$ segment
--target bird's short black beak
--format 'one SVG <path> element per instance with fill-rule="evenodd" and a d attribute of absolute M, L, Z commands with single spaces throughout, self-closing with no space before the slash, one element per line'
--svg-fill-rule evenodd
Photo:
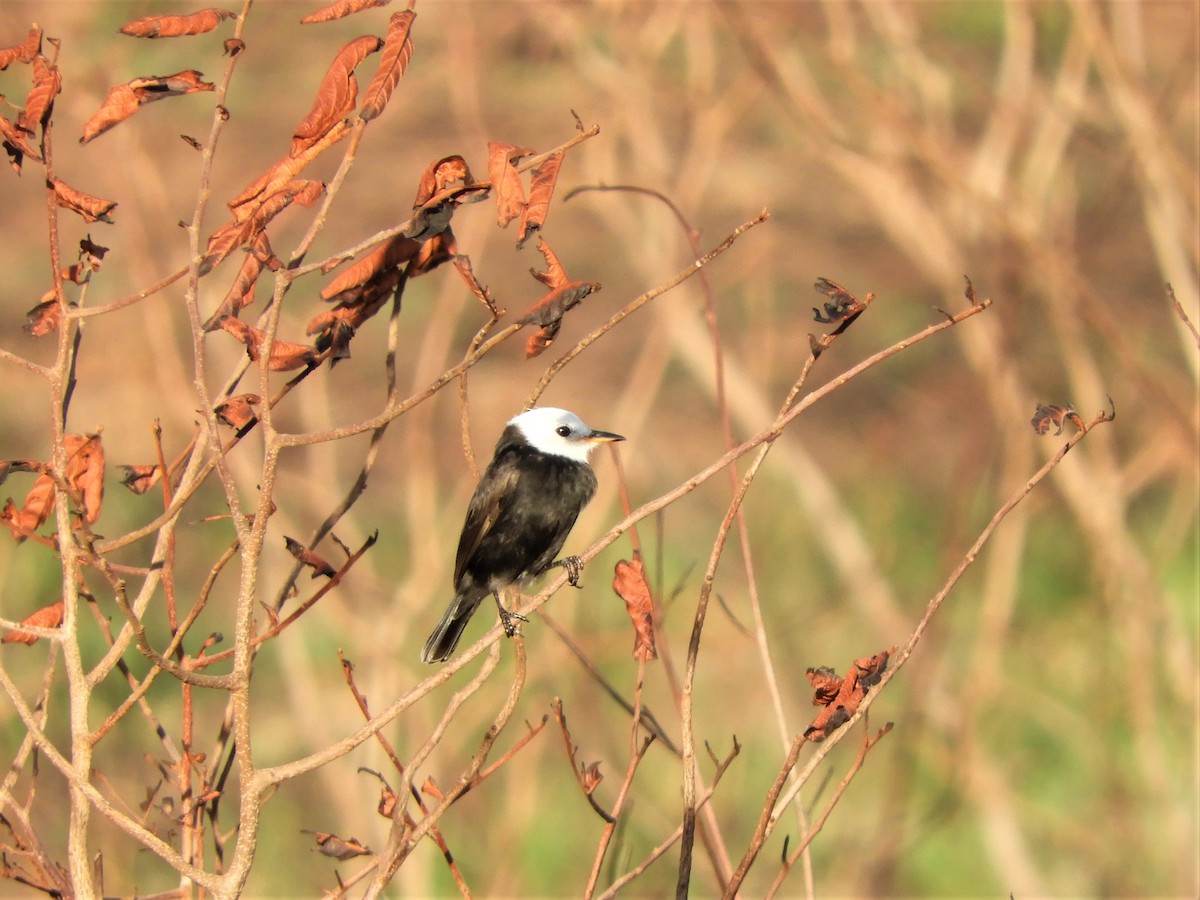
<path fill-rule="evenodd" d="M 587 436 L 586 440 L 597 443 L 603 443 L 616 442 L 625 440 L 624 436 L 618 434 L 602 431 L 594 430 Z"/>

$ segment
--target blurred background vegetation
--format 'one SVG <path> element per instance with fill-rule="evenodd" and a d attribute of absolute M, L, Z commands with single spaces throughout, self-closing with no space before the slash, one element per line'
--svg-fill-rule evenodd
<path fill-rule="evenodd" d="M 877 368 L 811 409 L 776 447 L 747 498 L 747 529 L 789 735 L 777 726 L 750 626 L 747 573 L 736 551 L 727 552 L 701 650 L 696 734 L 723 757 L 736 735 L 743 749 L 712 801 L 728 854 L 740 857 L 788 742 L 814 715 L 805 667 L 848 663 L 904 641 L 928 600 L 997 508 L 1065 439 L 1035 436 L 1028 422 L 1038 402 L 1072 403 L 1086 419 L 1113 400 L 1118 420 L 1090 436 L 1008 520 L 943 608 L 909 666 L 874 707 L 873 723 L 896 722 L 811 848 L 815 893 L 837 895 L 1197 895 L 1198 410 L 1196 341 L 1165 296 L 1165 281 L 1198 323 L 1198 14 L 1195 2 L 451 2 L 418 2 L 414 57 L 386 114 L 370 127 L 312 260 L 405 220 L 424 166 L 459 152 L 483 178 L 489 139 L 547 150 L 571 137 L 577 116 L 601 133 L 568 154 L 545 233 L 571 276 L 604 285 L 566 320 L 560 345 L 531 363 L 511 341 L 470 372 L 471 439 L 481 459 L 559 349 L 692 261 L 687 235 L 666 204 L 632 193 L 565 193 L 576 186 L 639 185 L 669 197 L 708 247 L 765 207 L 771 215 L 709 269 L 736 436 L 767 425 L 807 356 L 818 275 L 878 301 L 817 365 L 813 386 L 961 304 L 964 274 L 994 307 Z M 474 482 L 461 451 L 453 386 L 394 423 L 364 497 L 335 531 L 352 546 L 378 528 L 381 540 L 350 579 L 256 662 L 257 761 L 282 762 L 334 742 L 360 723 L 335 653 L 342 648 L 376 709 L 427 675 L 417 651 L 448 599 L 455 538 Z M 118 25 L 168 3 L 6 2 L 0 45 L 16 44 L 35 20 L 60 40 L 64 90 L 55 111 L 57 172 L 71 185 L 118 202 L 115 227 L 62 219 L 67 256 L 84 232 L 111 249 L 88 302 L 121 297 L 183 266 L 200 156 L 176 136 L 206 134 L 212 94 L 158 103 L 83 148 L 73 141 L 110 86 L 139 75 L 223 70 L 220 36 L 141 42 L 116 35 Z M 619 452 L 635 506 L 671 488 L 724 452 L 702 282 L 694 277 L 600 341 L 557 377 L 542 400 L 629 437 Z M 581 891 L 602 825 L 576 788 L 559 738 L 548 729 L 441 822 L 446 839 L 477 896 L 563 896 Z M 110 464 L 152 462 L 151 421 L 161 419 L 169 459 L 188 442 L 196 416 L 182 288 L 86 324 L 71 430 L 101 427 Z M 336 48 L 361 33 L 381 33 L 394 6 L 318 27 L 297 24 L 316 3 L 258 2 L 250 12 L 214 176 L 210 229 L 223 221 L 220 206 L 284 153 Z M 251 896 L 331 889 L 336 863 L 312 851 L 305 827 L 384 845 L 389 822 L 375 813 L 379 784 L 354 769 L 388 767 L 378 745 L 367 743 L 339 763 L 285 787 L 267 804 Z M 583 759 L 603 762 L 602 806 L 611 804 L 628 756 L 628 719 L 541 621 L 526 627 L 531 673 L 517 716 L 535 723 L 561 696 Z M 717 477 L 640 531 L 664 605 L 663 640 L 683 659 L 699 583 L 730 489 Z M 30 164 L 22 176 L 0 172 L 4 278 L 0 346 L 45 363 L 54 351 L 20 330 L 49 281 L 43 186 Z M 285 458 L 260 590 L 271 599 L 291 566 L 281 535 L 307 536 L 344 495 L 362 463 L 365 437 L 301 449 Z M 486 316 L 448 267 L 409 284 L 400 322 L 401 386 L 414 391 L 459 359 Z M 314 375 L 277 413 L 279 428 L 307 431 L 355 422 L 383 405 L 383 316 L 359 333 L 350 360 Z M 633 692 L 632 634 L 607 574 L 630 547 L 621 541 L 587 568 L 584 592 L 561 592 L 546 609 L 625 694 Z M 481 204 L 455 217 L 459 245 L 503 307 L 519 312 L 541 293 L 526 271 L 543 263 Z M 679 823 L 679 762 L 661 746 L 650 749 L 610 860 L 614 877 L 640 860 Z M 0 459 L 46 456 L 50 440 L 45 388 L 24 370 L 4 369 Z M 0 540 L 0 612 L 16 619 L 58 596 L 60 572 L 43 548 Z M 215 483 L 194 501 L 180 536 L 179 589 L 194 591 L 231 533 Z M 465 706 L 424 771 L 446 785 L 465 763 L 508 688 L 501 676 Z M 153 779 L 154 736 L 132 717 L 95 762 L 135 805 Z M 164 890 L 175 880 L 116 833 L 100 842 L 109 893 Z M 427 841 L 397 876 L 398 896 L 455 892 L 437 849 Z M 620 516 L 615 468 L 599 454 L 600 493 L 567 546 L 579 551 Z M 403 758 L 420 745 L 463 676 L 386 730 Z M 123 495 L 112 474 L 100 533 L 118 535 L 153 517 L 156 500 Z M 321 283 L 309 279 L 289 294 L 279 337 L 300 341 Z M 671 693 L 659 662 L 647 670 L 646 701 L 677 740 Z M 33 694 L 44 648 L 3 647 L 3 665 Z M 664 896 L 675 885 L 674 851 L 629 887 L 629 896 Z M 764 893 L 791 825 L 776 832 L 745 887 L 746 897 Z M 219 333 L 206 343 L 218 387 L 243 350 Z M 289 213 L 271 228 L 275 252 L 286 256 L 309 220 Z M 10 707 L 0 706 L 0 763 L 24 733 Z M 204 309 L 216 308 L 234 271 L 231 263 L 202 283 Z M 257 461 L 254 441 L 231 461 L 251 495 Z M 228 605 L 212 603 L 197 634 L 227 628 Z M 710 864 L 697 859 L 695 895 L 719 892 Z M 198 707 L 214 735 L 224 700 L 202 696 Z M 828 763 L 833 785 L 855 754 L 852 739 Z M 64 823 L 43 807 L 45 840 L 61 845 Z M 0 88 L 12 100 L 26 89 L 9 70 Z M 336 149 L 309 176 L 332 177 Z M 803 894 L 804 876 L 794 871 L 784 893 Z M 162 679 L 160 715 L 176 701 Z M 831 783 L 801 801 L 819 808 Z M 46 766 L 39 792 L 60 790 Z"/>

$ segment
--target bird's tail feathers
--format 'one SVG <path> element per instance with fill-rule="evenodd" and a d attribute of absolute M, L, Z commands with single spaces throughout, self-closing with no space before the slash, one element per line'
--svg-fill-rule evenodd
<path fill-rule="evenodd" d="M 484 594 L 476 597 L 457 597 L 452 601 L 443 617 L 425 643 L 421 656 L 421 661 L 428 664 L 446 661 L 454 651 L 470 619 L 482 601 Z"/>

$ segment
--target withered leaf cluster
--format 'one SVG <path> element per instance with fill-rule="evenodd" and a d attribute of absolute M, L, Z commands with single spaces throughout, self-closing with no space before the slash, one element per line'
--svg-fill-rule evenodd
<path fill-rule="evenodd" d="M 520 218 L 517 247 L 522 247 L 527 239 L 544 224 L 564 155 L 560 152 L 548 155 L 533 171 L 528 199 L 526 197 L 517 164 L 519 160 L 534 153 L 533 149 L 500 142 L 488 142 L 488 171 L 497 205 L 499 227 L 505 227 L 515 219 Z"/>
<path fill-rule="evenodd" d="M 99 435 L 83 435 L 69 434 L 63 438 L 67 457 L 62 481 L 78 505 L 80 517 L 77 524 L 93 525 L 99 516 L 104 489 L 105 456 Z M 51 464 L 35 461 L 17 460 L 0 463 L 0 484 L 11 472 L 22 471 L 39 473 L 19 509 L 10 497 L 0 512 L 0 518 L 9 528 L 14 539 L 20 543 L 35 535 L 36 531 L 47 521 L 55 503 L 55 478 Z"/>
<path fill-rule="evenodd" d="M 546 260 L 547 272 L 530 271 L 532 276 L 551 289 L 538 302 L 524 312 L 517 322 L 521 324 L 531 324 L 539 326 L 539 330 L 531 335 L 526 346 L 526 358 L 533 358 L 548 348 L 556 338 L 561 327 L 561 321 L 566 312 L 578 305 L 585 297 L 601 288 L 599 283 L 570 280 L 558 259 L 544 239 L 539 238 L 539 249 Z"/>
<path fill-rule="evenodd" d="M 36 338 L 54 332 L 62 320 L 62 307 L 58 300 L 56 287 L 51 287 L 42 296 L 38 303 L 26 313 L 27 321 L 24 327 L 27 332 Z M 88 282 L 92 273 L 99 271 L 108 248 L 93 243 L 89 235 L 81 240 L 78 261 L 60 272 L 63 281 L 82 285 Z"/>
<path fill-rule="evenodd" d="M 874 656 L 857 659 L 844 677 L 838 677 L 831 667 L 808 668 L 806 673 L 814 689 L 813 705 L 825 707 L 804 732 L 804 737 L 813 743 L 822 741 L 848 721 L 856 711 L 869 690 L 877 684 L 886 670 L 890 654 L 896 652 L 894 648 Z"/>
<path fill-rule="evenodd" d="M 0 137 L 12 168 L 19 174 L 23 158 L 27 156 L 36 160 L 42 160 L 40 144 L 35 142 L 38 128 L 45 126 L 62 85 L 61 72 L 42 53 L 43 31 L 35 24 L 22 42 L 14 46 L 0 49 L 0 72 L 16 62 L 30 67 L 31 84 L 21 109 L 13 122 L 0 115 Z"/>

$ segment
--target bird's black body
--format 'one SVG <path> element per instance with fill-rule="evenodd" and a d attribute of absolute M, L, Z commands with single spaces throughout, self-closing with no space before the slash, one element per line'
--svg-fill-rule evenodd
<path fill-rule="evenodd" d="M 457 550 L 454 577 L 455 597 L 422 651 L 423 662 L 438 662 L 450 657 L 469 620 L 485 597 L 493 593 L 499 602 L 499 591 L 538 575 L 555 564 L 557 556 L 579 514 L 595 493 L 597 480 L 587 460 L 587 447 L 571 447 L 572 456 L 537 449 L 524 429 L 532 426 L 518 417 L 507 425 L 469 504 Z M 550 441 L 590 442 L 620 440 L 619 436 L 591 430 L 571 414 L 556 410 L 535 410 L 539 413 L 558 412 L 570 418 L 551 421 Z"/>

